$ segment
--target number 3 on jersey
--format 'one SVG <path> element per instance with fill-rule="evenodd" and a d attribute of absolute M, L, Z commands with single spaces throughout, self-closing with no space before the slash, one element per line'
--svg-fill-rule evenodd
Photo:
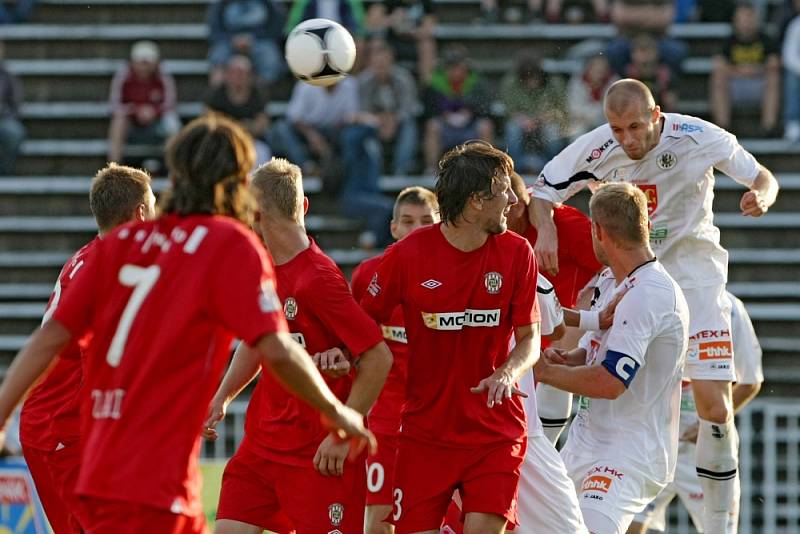
<path fill-rule="evenodd" d="M 121 316 L 115 333 L 110 344 L 107 356 L 107 363 L 112 367 L 117 367 L 122 357 L 131 326 L 143 302 L 160 276 L 160 268 L 157 264 L 145 268 L 127 263 L 120 270 L 118 277 L 119 282 L 124 286 L 134 288 L 134 289 Z"/>

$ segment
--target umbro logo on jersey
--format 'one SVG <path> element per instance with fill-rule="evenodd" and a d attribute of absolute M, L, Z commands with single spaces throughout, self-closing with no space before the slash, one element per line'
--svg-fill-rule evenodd
<path fill-rule="evenodd" d="M 442 282 L 439 281 L 434 279 L 430 279 L 423 282 L 419 285 L 426 288 L 427 289 L 435 289 L 441 286 Z"/>
<path fill-rule="evenodd" d="M 660 169 L 664 170 L 668 170 L 674 167 L 678 161 L 677 157 L 674 153 L 670 151 L 666 151 L 658 155 L 656 163 Z"/>

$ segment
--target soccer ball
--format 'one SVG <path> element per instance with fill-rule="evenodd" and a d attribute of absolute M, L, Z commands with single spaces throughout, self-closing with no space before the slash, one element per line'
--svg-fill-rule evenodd
<path fill-rule="evenodd" d="M 317 18 L 304 21 L 293 29 L 286 40 L 285 55 L 289 68 L 297 78 L 307 83 L 318 86 L 331 86 L 345 77 L 354 64 L 356 53 L 355 43 L 349 31 L 335 21 Z"/>

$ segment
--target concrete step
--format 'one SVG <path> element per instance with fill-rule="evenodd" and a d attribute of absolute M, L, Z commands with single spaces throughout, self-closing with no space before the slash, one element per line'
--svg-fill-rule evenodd
<path fill-rule="evenodd" d="M 716 213 L 713 220 L 721 232 L 721 242 L 726 249 L 762 247 L 767 248 L 800 249 L 800 232 L 796 232 L 800 225 L 800 212 L 771 212 L 762 217 L 756 218 L 742 216 L 738 213 Z"/>
<path fill-rule="evenodd" d="M 800 331 L 800 304 L 794 303 L 766 304 L 748 303 L 746 307 L 755 327 L 757 335 L 760 337 L 790 337 Z"/>

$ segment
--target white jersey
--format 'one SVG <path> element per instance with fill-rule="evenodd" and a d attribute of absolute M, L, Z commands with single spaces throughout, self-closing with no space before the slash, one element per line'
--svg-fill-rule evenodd
<path fill-rule="evenodd" d="M 537 281 L 537 298 L 541 316 L 540 331 L 542 336 L 550 335 L 563 320 L 563 310 L 557 298 L 552 284 L 539 273 Z M 523 401 L 528 423 L 528 437 L 535 437 L 545 435 L 539 418 L 536 397 L 534 374 L 531 370 L 520 379 L 519 389 L 528 395 Z M 512 335 L 511 348 L 513 348 L 514 342 Z"/>
<path fill-rule="evenodd" d="M 685 289 L 725 283 L 727 276 L 728 255 L 719 243 L 719 231 L 713 224 L 712 205 L 715 167 L 746 187 L 751 186 L 759 171 L 757 160 L 739 144 L 735 136 L 706 121 L 686 115 L 664 113 L 664 126 L 659 143 L 641 160 L 631 160 L 613 136 L 610 126 L 606 124 L 578 138 L 545 166 L 533 188 L 533 196 L 557 203 L 561 203 L 592 182 L 624 181 L 636 185 L 646 194 L 651 222 L 650 244 L 659 259 L 673 278 Z"/>
<path fill-rule="evenodd" d="M 601 274 L 596 288 L 593 309 L 603 309 L 618 291 L 629 288 L 617 306 L 613 324 L 608 330 L 586 333 L 579 345 L 587 350 L 586 365 L 601 365 L 609 351 L 621 353 L 633 359 L 640 366 L 625 392 L 615 400 L 582 398 L 564 450 L 573 456 L 583 458 L 612 457 L 635 468 L 656 483 L 665 484 L 673 477 L 677 455 L 680 391 L 688 336 L 689 312 L 683 295 L 677 284 L 657 261 L 651 261 L 637 268 L 618 285 L 609 268 Z M 617 365 L 617 373 L 628 372 L 630 367 L 621 366 L 624 360 L 620 359 Z"/>
<path fill-rule="evenodd" d="M 762 350 L 750 318 L 742 301 L 729 292 L 727 294 L 732 303 L 731 324 L 731 336 L 733 347 L 734 368 L 736 375 L 736 383 L 747 384 L 761 384 L 764 380 L 762 361 Z M 697 423 L 698 421 L 693 394 L 690 382 L 685 382 L 682 389 L 680 429 L 681 434 Z"/>

